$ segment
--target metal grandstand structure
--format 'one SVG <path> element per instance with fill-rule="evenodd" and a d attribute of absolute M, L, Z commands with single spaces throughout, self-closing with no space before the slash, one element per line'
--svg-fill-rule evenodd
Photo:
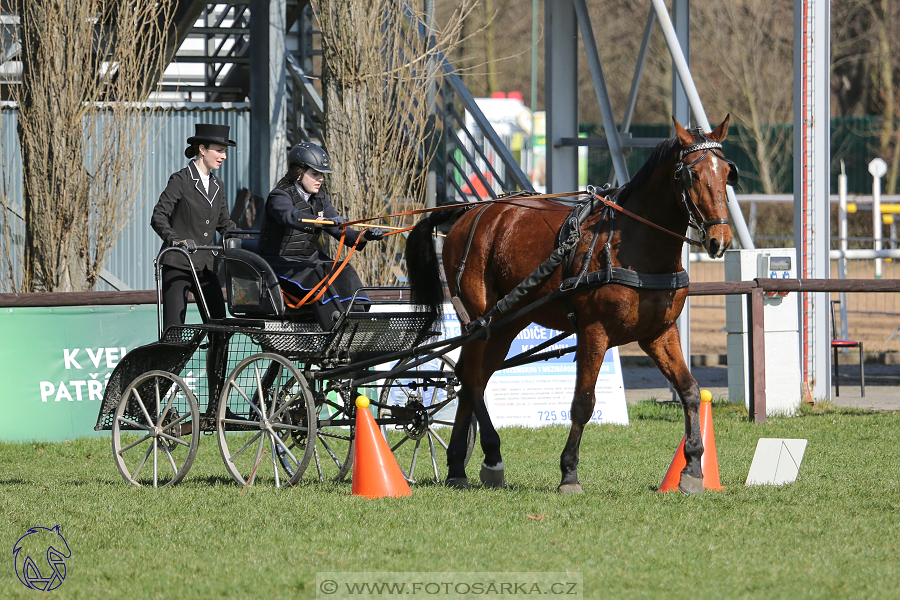
<path fill-rule="evenodd" d="M 254 93 L 251 73 L 251 51 L 254 46 L 252 19 L 253 7 L 266 18 L 283 4 L 284 58 L 284 137 L 287 147 L 303 141 L 323 142 L 325 108 L 320 93 L 321 55 L 319 34 L 310 3 L 304 0 L 277 0 L 269 2 L 222 2 L 212 3 L 181 0 L 177 4 L 173 42 L 176 48 L 172 62 L 163 75 L 157 99 L 188 102 L 252 102 Z M 494 197 L 503 192 L 531 188 L 531 183 L 504 143 L 497 135 L 449 62 L 445 58 L 441 64 L 444 76 L 433 110 L 443 138 L 433 166 L 437 173 L 436 203 L 455 197 Z M 411 35 L 425 35 L 425 28 L 408 12 Z M 466 186 L 465 182 L 473 178 L 480 179 L 481 186 Z M 467 126 L 466 113 L 470 115 L 477 127 Z"/>

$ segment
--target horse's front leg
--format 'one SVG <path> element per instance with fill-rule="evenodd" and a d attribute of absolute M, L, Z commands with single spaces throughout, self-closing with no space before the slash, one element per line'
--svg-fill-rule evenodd
<path fill-rule="evenodd" d="M 643 340 L 639 342 L 640 347 L 652 358 L 662 373 L 672 384 L 681 399 L 685 419 L 684 450 L 686 465 L 681 474 L 679 489 L 686 494 L 698 494 L 703 492 L 703 476 L 701 466 L 701 459 L 703 451 L 699 419 L 700 395 L 699 386 L 688 368 L 681 350 L 678 328 L 673 324 L 660 336 L 651 340 Z"/>
<path fill-rule="evenodd" d="M 560 465 L 562 476 L 558 491 L 565 494 L 581 493 L 582 489 L 577 474 L 580 445 L 585 425 L 589 422 L 595 406 L 595 391 L 596 382 L 608 345 L 608 338 L 599 326 L 595 325 L 590 330 L 579 331 L 578 340 L 576 378 L 575 390 L 571 410 L 571 425 L 569 435 L 560 459 Z"/>

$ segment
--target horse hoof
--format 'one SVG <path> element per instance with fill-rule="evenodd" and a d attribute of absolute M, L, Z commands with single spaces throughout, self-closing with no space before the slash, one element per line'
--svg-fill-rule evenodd
<path fill-rule="evenodd" d="M 502 461 L 492 468 L 483 463 L 482 464 L 480 474 L 480 480 L 485 487 L 492 488 L 501 488 L 505 487 L 504 467 Z"/>
<path fill-rule="evenodd" d="M 558 488 L 558 492 L 565 495 L 574 494 L 579 494 L 583 493 L 582 487 L 577 483 L 572 484 L 561 484 Z"/>
<path fill-rule="evenodd" d="M 678 488 L 683 493 L 687 495 L 702 494 L 704 491 L 703 481 L 702 477 L 694 477 L 682 474 Z"/>
<path fill-rule="evenodd" d="M 454 478 L 447 478 L 446 483 L 445 481 L 447 487 L 458 489 L 469 489 L 470 487 L 468 481 L 466 477 L 458 477 Z"/>

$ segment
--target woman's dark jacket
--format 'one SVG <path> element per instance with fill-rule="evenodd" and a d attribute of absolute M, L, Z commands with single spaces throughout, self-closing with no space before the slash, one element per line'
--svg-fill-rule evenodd
<path fill-rule="evenodd" d="M 303 219 L 330 219 L 338 216 L 324 189 L 305 200 L 293 182 L 280 182 L 268 196 L 257 250 L 269 263 L 280 279 L 284 290 L 294 295 L 307 292 L 314 287 L 330 272 L 334 262 L 317 244 L 321 230 L 335 239 L 341 240 L 342 231 L 340 227 L 317 228 L 302 222 Z M 317 304 L 329 306 L 329 310 L 339 310 L 343 308 L 336 303 L 346 303 L 363 284 L 351 266 L 347 265 Z M 360 231 L 345 227 L 344 245 L 352 247 L 358 241 L 357 250 L 362 249 L 367 242 Z"/>
<path fill-rule="evenodd" d="M 179 240 L 192 239 L 198 245 L 214 245 L 216 230 L 220 233 L 236 228 L 227 211 L 223 181 L 211 172 L 209 180 L 209 192 L 205 192 L 197 168 L 193 160 L 186 167 L 172 174 L 153 211 L 150 224 L 163 241 L 161 249 L 170 246 Z M 169 252 L 162 259 L 163 264 L 185 270 L 190 268 L 186 259 L 180 252 Z M 214 256 L 209 252 L 197 252 L 191 256 L 195 267 L 199 271 L 205 268 L 212 269 Z"/>
<path fill-rule="evenodd" d="M 258 253 L 265 256 L 279 256 L 290 259 L 305 261 L 315 258 L 318 247 L 317 242 L 321 230 L 339 241 L 343 232 L 340 227 L 328 227 L 320 228 L 301 222 L 305 219 L 332 219 L 339 216 L 325 191 L 321 190 L 306 201 L 292 182 L 280 182 L 270 193 L 266 202 L 264 221 L 262 225 L 258 248 Z M 362 232 L 347 227 L 344 245 L 352 247 Z M 356 249 L 362 249 L 367 241 L 362 237 Z"/>

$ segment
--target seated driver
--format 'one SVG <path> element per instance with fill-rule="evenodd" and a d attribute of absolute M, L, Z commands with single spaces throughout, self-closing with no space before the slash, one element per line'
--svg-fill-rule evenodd
<path fill-rule="evenodd" d="M 312 289 L 318 287 L 313 297 L 321 290 L 320 282 L 331 274 L 335 262 L 320 247 L 318 242 L 321 231 L 338 240 L 344 235 L 343 244 L 360 250 L 370 241 L 382 240 L 383 232 L 373 227 L 362 232 L 354 229 L 337 227 L 347 220 L 338 215 L 323 187 L 325 173 L 333 172 L 328 154 L 320 147 L 311 143 L 301 143 L 291 149 L 288 156 L 288 171 L 271 192 L 267 198 L 257 251 L 273 268 L 289 304 L 306 297 Z M 318 300 L 308 305 L 323 329 L 330 329 L 333 323 L 347 307 L 347 303 L 363 285 L 355 270 L 348 263 Z M 334 225 L 312 223 L 303 221 L 331 221 Z M 357 299 L 368 300 L 362 293 Z"/>

